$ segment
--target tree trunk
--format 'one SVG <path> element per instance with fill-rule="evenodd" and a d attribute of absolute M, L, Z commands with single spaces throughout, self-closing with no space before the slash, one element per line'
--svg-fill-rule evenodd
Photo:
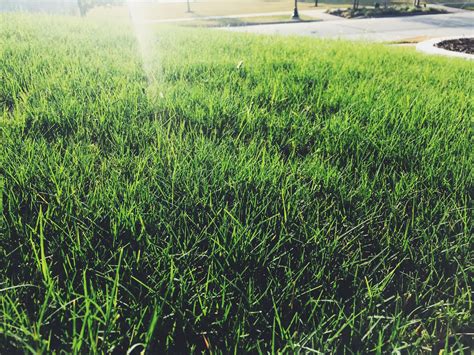
<path fill-rule="evenodd" d="M 187 12 L 190 13 L 191 13 L 190 2 L 190 0 L 187 0 Z"/>
<path fill-rule="evenodd" d="M 298 20 L 300 19 L 299 16 L 297 4 L 297 0 L 295 0 L 294 3 L 294 7 L 292 19 L 294 20 Z"/>
<path fill-rule="evenodd" d="M 81 17 L 85 17 L 87 12 L 87 4 L 85 4 L 83 0 L 78 0 L 77 2 Z"/>
<path fill-rule="evenodd" d="M 314 2 L 314 6 L 317 7 L 318 5 L 318 0 L 315 0 Z"/>

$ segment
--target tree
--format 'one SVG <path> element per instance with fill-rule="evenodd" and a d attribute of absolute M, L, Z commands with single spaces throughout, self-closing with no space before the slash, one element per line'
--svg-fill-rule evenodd
<path fill-rule="evenodd" d="M 314 0 L 314 6 L 317 7 L 318 5 L 318 0 Z"/>
<path fill-rule="evenodd" d="M 85 0 L 78 0 L 78 5 L 80 13 L 80 14 L 83 18 L 87 13 L 91 7 L 89 3 L 89 1 Z"/>
<path fill-rule="evenodd" d="M 124 3 L 124 0 L 77 0 L 79 10 L 82 17 L 86 16 L 87 12 L 94 7 L 98 6 L 113 5 L 120 5 Z"/>
<path fill-rule="evenodd" d="M 187 0 L 187 13 L 191 13 L 192 12 L 190 6 L 190 0 Z"/>
<path fill-rule="evenodd" d="M 299 14 L 298 11 L 298 4 L 297 0 L 294 0 L 294 8 L 292 18 L 294 20 L 300 20 Z"/>
<path fill-rule="evenodd" d="M 361 0 L 353 0 L 353 10 L 357 10 L 359 7 L 359 1 Z"/>
<path fill-rule="evenodd" d="M 416 7 L 420 7 L 420 0 L 414 0 L 413 3 L 414 6 Z"/>

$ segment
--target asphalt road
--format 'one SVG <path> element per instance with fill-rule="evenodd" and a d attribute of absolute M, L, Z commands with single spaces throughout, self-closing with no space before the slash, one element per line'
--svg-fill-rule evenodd
<path fill-rule="evenodd" d="M 474 11 L 460 11 L 446 14 L 425 15 L 385 18 L 361 19 L 345 19 L 320 13 L 323 17 L 321 22 L 255 25 L 225 28 L 229 31 L 246 32 L 264 34 L 297 35 L 310 36 L 326 38 L 337 38 L 351 40 L 363 40 L 380 42 L 393 41 L 399 41 L 422 37 L 430 38 L 452 36 L 474 36 Z M 313 17 L 318 17 L 318 13 L 311 13 Z"/>

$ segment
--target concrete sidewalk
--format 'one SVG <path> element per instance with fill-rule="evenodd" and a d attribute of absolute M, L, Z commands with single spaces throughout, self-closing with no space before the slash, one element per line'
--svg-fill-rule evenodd
<path fill-rule="evenodd" d="M 380 42 L 395 41 L 400 41 L 412 38 L 421 37 L 430 38 L 452 36 L 474 36 L 474 11 L 457 11 L 447 14 L 425 15 L 385 18 L 359 19 L 344 19 L 331 17 L 319 22 L 283 24 L 276 24 L 245 26 L 224 28 L 225 30 L 239 32 L 247 32 L 265 34 L 296 35 L 311 36 L 325 38 L 335 38 L 351 40 L 363 40 Z M 315 13 L 311 16 L 318 17 Z"/>

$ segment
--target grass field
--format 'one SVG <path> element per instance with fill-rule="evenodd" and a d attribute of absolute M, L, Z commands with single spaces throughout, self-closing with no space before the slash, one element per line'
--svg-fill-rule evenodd
<path fill-rule="evenodd" d="M 126 353 L 156 352 L 336 352 L 357 353 L 403 351 L 412 353 L 466 350 L 472 342 L 473 213 L 473 62 L 424 56 L 409 49 L 302 38 L 262 37 L 205 30 L 161 27 L 138 42 L 128 24 L 85 19 L 0 14 L 0 269 L 0 352 Z"/>
<path fill-rule="evenodd" d="M 132 5 L 133 12 L 139 18 L 145 20 L 163 20 L 189 18 L 196 18 L 210 16 L 222 16 L 261 13 L 288 12 L 288 17 L 292 14 L 294 3 L 286 1 L 206 1 L 190 2 L 191 13 L 187 13 L 187 3 L 138 3 Z M 89 17 L 101 19 L 105 17 L 113 17 L 123 19 L 127 19 L 129 15 L 129 8 L 126 6 L 117 6 L 112 8 L 104 7 L 99 7 L 92 9 L 88 15 Z M 322 8 L 337 7 L 342 5 L 321 3 L 315 8 L 313 3 L 304 3 L 302 2 L 298 4 L 300 11 Z"/>
<path fill-rule="evenodd" d="M 473 11 L 474 11 L 474 3 L 452 3 L 454 4 L 449 4 L 449 7 L 452 7 L 466 10 Z"/>

